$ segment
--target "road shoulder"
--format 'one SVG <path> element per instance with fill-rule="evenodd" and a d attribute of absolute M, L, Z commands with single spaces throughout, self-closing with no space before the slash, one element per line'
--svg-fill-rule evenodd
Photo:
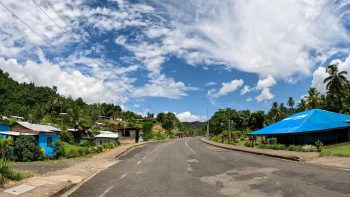
<path fill-rule="evenodd" d="M 6 185 L 0 192 L 0 197 L 4 196 L 5 197 L 14 195 L 3 192 L 7 189 L 15 187 L 15 186 L 24 184 L 36 187 L 36 188 L 21 195 L 22 196 L 59 196 L 75 186 L 81 183 L 95 175 L 99 172 L 119 162 L 116 158 L 126 153 L 135 147 L 143 145 L 148 142 L 144 142 L 136 144 L 130 144 L 124 145 L 102 153 L 95 155 L 88 159 L 84 160 L 66 168 L 43 174 L 38 174 L 31 178 L 18 182 L 11 183 Z"/>

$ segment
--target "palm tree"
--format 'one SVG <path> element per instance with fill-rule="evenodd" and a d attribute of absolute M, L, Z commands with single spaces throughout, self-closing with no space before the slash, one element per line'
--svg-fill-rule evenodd
<path fill-rule="evenodd" d="M 326 70 L 326 72 L 330 75 L 326 78 L 325 78 L 323 82 L 326 83 L 326 88 L 329 94 L 332 94 L 336 96 L 341 96 L 342 91 L 344 86 L 347 82 L 347 77 L 346 79 L 345 75 L 349 74 L 345 71 L 338 72 L 338 66 L 335 64 L 331 65 L 330 64 Z"/>
<path fill-rule="evenodd" d="M 345 75 L 349 74 L 345 71 L 338 72 L 338 66 L 335 64 L 331 65 L 329 65 L 326 71 L 329 75 L 327 78 L 325 78 L 323 82 L 326 83 L 327 95 L 328 99 L 328 103 L 330 103 L 330 109 L 333 111 L 338 112 L 342 111 L 343 104 L 342 100 L 344 93 L 344 88 L 348 81 Z"/>
<path fill-rule="evenodd" d="M 320 107 L 321 101 L 321 93 L 315 88 L 313 87 L 308 90 L 308 94 L 309 95 L 305 96 L 307 107 L 310 109 L 312 109 Z"/>
<path fill-rule="evenodd" d="M 290 108 L 294 108 L 293 107 L 295 103 L 294 99 L 291 97 L 290 96 L 287 102 L 287 104 Z"/>
<path fill-rule="evenodd" d="M 300 103 L 297 105 L 298 110 L 303 111 L 307 109 L 307 104 L 305 100 L 306 99 L 301 99 Z"/>
<path fill-rule="evenodd" d="M 279 106 L 277 102 L 273 102 L 271 106 L 270 112 L 269 113 L 273 122 L 275 122 L 279 120 L 281 116 L 281 111 Z"/>

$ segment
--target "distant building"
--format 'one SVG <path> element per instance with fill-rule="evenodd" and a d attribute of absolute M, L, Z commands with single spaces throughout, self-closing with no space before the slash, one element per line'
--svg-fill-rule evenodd
<path fill-rule="evenodd" d="M 314 109 L 302 112 L 301 112 L 288 117 L 280 121 L 270 125 L 262 129 L 249 133 L 249 134 L 254 136 L 261 135 L 268 137 L 268 138 L 272 137 L 277 139 L 277 143 L 288 144 L 314 144 L 318 139 L 322 142 L 327 144 L 343 142 L 350 141 L 350 116 L 348 115 L 336 113 L 318 109 Z"/>
<path fill-rule="evenodd" d="M 100 145 L 105 143 L 112 142 L 118 142 L 118 133 L 116 133 L 109 131 L 100 131 L 100 134 L 99 134 L 94 137 L 95 139 L 95 144 L 100 144 Z"/>
<path fill-rule="evenodd" d="M 117 128 L 113 128 L 113 131 L 118 133 L 119 139 L 117 139 L 121 142 L 131 142 L 129 143 L 135 142 L 135 143 L 139 142 L 140 132 L 141 128 L 137 127 L 119 127 Z"/>
<path fill-rule="evenodd" d="M 18 116 L 11 116 L 11 118 L 15 119 L 17 121 L 23 121 L 24 119 L 24 117 Z"/>

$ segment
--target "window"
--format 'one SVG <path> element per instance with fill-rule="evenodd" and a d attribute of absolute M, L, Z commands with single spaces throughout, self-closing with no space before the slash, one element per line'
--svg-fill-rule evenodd
<path fill-rule="evenodd" d="M 47 137 L 47 145 L 48 147 L 52 147 L 52 137 Z"/>

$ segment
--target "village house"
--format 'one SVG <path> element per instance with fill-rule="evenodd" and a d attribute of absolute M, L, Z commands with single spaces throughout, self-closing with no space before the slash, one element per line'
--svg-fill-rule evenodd
<path fill-rule="evenodd" d="M 55 156 L 55 152 L 54 150 L 53 143 L 57 141 L 59 138 L 59 133 L 61 130 L 57 128 L 48 125 L 32 124 L 31 123 L 18 121 L 14 124 L 11 127 L 10 131 L 0 133 L 4 136 L 11 136 L 15 138 L 21 135 L 33 135 L 37 139 L 38 145 L 39 147 L 44 149 L 44 154 L 50 156 Z"/>
<path fill-rule="evenodd" d="M 95 139 L 95 144 L 97 144 L 101 145 L 105 143 L 114 142 L 118 142 L 118 133 L 114 133 L 110 131 L 100 131 L 100 134 L 99 134 L 94 137 Z"/>
<path fill-rule="evenodd" d="M 318 109 L 314 109 L 306 111 L 295 114 L 280 121 L 270 125 L 262 129 L 249 133 L 250 135 L 255 136 L 265 136 L 268 138 L 277 138 L 277 143 L 286 144 L 313 144 L 318 140 L 326 144 L 338 143 L 343 142 L 350 141 L 350 116 L 348 115 L 336 113 Z"/>
<path fill-rule="evenodd" d="M 119 127 L 112 130 L 117 133 L 118 133 L 119 138 L 118 139 L 119 141 L 127 143 L 135 143 L 139 142 L 140 134 L 140 132 L 141 128 L 137 127 Z"/>

